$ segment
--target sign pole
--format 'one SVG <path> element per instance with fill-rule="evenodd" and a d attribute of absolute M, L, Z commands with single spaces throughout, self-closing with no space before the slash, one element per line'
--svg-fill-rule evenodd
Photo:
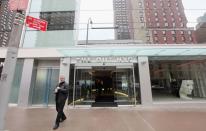
<path fill-rule="evenodd" d="M 12 31 L 11 32 L 11 36 L 8 44 L 7 53 L 5 60 L 3 69 L 2 74 L 0 80 L 0 130 L 4 130 L 5 126 L 6 114 L 8 109 L 8 105 L 10 93 L 11 88 L 14 75 L 18 52 L 18 47 L 20 43 L 21 35 L 24 22 L 24 16 L 23 12 L 17 12 L 15 18 Z"/>
<path fill-rule="evenodd" d="M 4 65 L 0 79 L 0 131 L 5 129 L 6 114 L 8 109 L 8 105 L 10 93 L 12 85 L 13 78 L 14 76 L 17 58 L 18 52 L 18 46 L 19 48 L 22 32 L 23 26 L 25 22 L 25 12 L 27 8 L 28 4 L 28 0 L 23 1 L 23 3 L 19 4 L 21 2 L 15 3 L 18 1 L 14 0 L 11 0 L 9 6 L 10 10 L 12 10 L 16 11 L 16 13 L 11 34 L 8 45 L 7 52 L 5 60 Z M 35 20 L 32 24 L 32 27 L 43 31 L 46 31 L 48 22 L 40 19 L 31 18 Z"/>

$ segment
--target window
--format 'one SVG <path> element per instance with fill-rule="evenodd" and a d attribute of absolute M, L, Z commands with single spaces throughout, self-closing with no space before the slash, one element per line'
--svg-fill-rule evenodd
<path fill-rule="evenodd" d="M 75 13 L 74 11 L 60 11 L 58 12 L 41 12 L 40 14 L 40 18 L 45 20 L 48 21 L 48 25 L 47 30 L 72 30 L 74 29 L 74 25 Z"/>
<path fill-rule="evenodd" d="M 143 23 L 144 23 L 144 17 L 140 17 L 140 22 Z"/>
<path fill-rule="evenodd" d="M 192 43 L 193 39 L 192 36 L 191 38 L 190 36 L 189 39 Z"/>
<path fill-rule="evenodd" d="M 166 21 L 168 20 L 164 17 L 163 20 Z"/>
<path fill-rule="evenodd" d="M 178 3 L 176 1 L 175 5 L 178 6 Z"/>
<path fill-rule="evenodd" d="M 167 38 L 165 37 L 162 38 L 164 39 L 162 40 L 167 41 Z"/>
<path fill-rule="evenodd" d="M 165 23 L 165 27 L 168 27 L 170 25 L 167 23 Z"/>
<path fill-rule="evenodd" d="M 182 41 L 185 41 L 185 37 L 183 36 L 181 37 Z"/>
<path fill-rule="evenodd" d="M 154 37 L 155 41 L 158 41 L 158 37 Z"/>
<path fill-rule="evenodd" d="M 176 41 L 176 37 L 174 37 L 176 36 L 172 37 L 172 39 L 175 43 Z"/>
<path fill-rule="evenodd" d="M 162 31 L 163 35 L 167 34 L 166 33 L 166 31 Z"/>
<path fill-rule="evenodd" d="M 191 35 L 193 33 L 190 31 L 188 31 L 188 34 Z"/>
<path fill-rule="evenodd" d="M 150 36 L 147 37 L 147 42 L 150 42 Z"/>
<path fill-rule="evenodd" d="M 159 13 L 155 12 L 155 16 L 159 15 L 157 14 Z"/>
<path fill-rule="evenodd" d="M 171 34 L 174 35 L 175 35 L 175 31 L 171 31 Z"/>
<path fill-rule="evenodd" d="M 146 36 L 150 36 L 150 31 L 147 30 L 146 32 Z"/>
<path fill-rule="evenodd" d="M 155 17 L 155 21 L 158 21 L 160 19 L 156 18 Z"/>

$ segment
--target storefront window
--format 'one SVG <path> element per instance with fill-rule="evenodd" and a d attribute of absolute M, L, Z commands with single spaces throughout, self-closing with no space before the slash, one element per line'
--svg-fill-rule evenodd
<path fill-rule="evenodd" d="M 205 68 L 206 64 L 205 57 L 151 57 L 150 60 L 150 68 L 151 80 L 153 99 L 155 101 L 186 101 L 191 100 L 189 101 L 201 100 L 206 99 L 206 72 Z"/>
<path fill-rule="evenodd" d="M 48 65 L 44 66 L 38 65 L 34 68 L 33 72 L 32 81 L 33 81 L 31 86 L 30 95 L 30 104 L 35 105 L 43 105 L 47 106 L 51 104 L 52 106 L 55 102 L 55 96 L 53 92 L 54 92 L 54 89 L 58 83 L 59 79 L 59 67 Z M 46 64 L 46 63 L 47 62 L 43 63 Z"/>
<path fill-rule="evenodd" d="M 23 59 L 18 59 L 16 63 L 15 71 L 14 76 L 12 83 L 10 94 L 9 103 L 16 103 L 14 104 L 18 103 L 18 99 L 19 93 L 20 84 L 21 80 L 23 67 L 24 61 Z M 4 63 L 4 59 L 0 59 L 0 76 L 1 78 L 1 74 L 3 69 Z"/>
<path fill-rule="evenodd" d="M 18 103 L 19 90 L 21 81 L 23 67 L 24 61 L 23 59 L 18 59 L 16 65 L 14 76 L 11 89 L 9 103 Z"/>

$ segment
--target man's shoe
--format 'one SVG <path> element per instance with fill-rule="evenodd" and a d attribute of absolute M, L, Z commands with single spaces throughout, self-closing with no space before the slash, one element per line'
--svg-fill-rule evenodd
<path fill-rule="evenodd" d="M 58 129 L 59 125 L 57 124 L 55 124 L 53 128 L 53 130 L 54 130 Z"/>
<path fill-rule="evenodd" d="M 65 119 L 60 119 L 60 122 L 62 122 L 68 118 L 63 118 Z"/>

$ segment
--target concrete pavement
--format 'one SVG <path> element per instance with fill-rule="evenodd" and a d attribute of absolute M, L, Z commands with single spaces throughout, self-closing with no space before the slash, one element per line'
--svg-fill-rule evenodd
<path fill-rule="evenodd" d="M 126 108 L 91 108 L 83 109 L 81 108 L 65 110 L 65 114 L 67 115 L 67 120 L 62 123 L 57 131 L 206 131 L 206 108 L 197 109 L 177 108 L 152 108 L 139 108 L 130 107 Z M 10 131 L 51 131 L 56 117 L 56 112 L 54 108 L 34 108 L 24 109 L 16 107 L 10 107 L 7 114 L 6 125 L 6 129 Z"/>

